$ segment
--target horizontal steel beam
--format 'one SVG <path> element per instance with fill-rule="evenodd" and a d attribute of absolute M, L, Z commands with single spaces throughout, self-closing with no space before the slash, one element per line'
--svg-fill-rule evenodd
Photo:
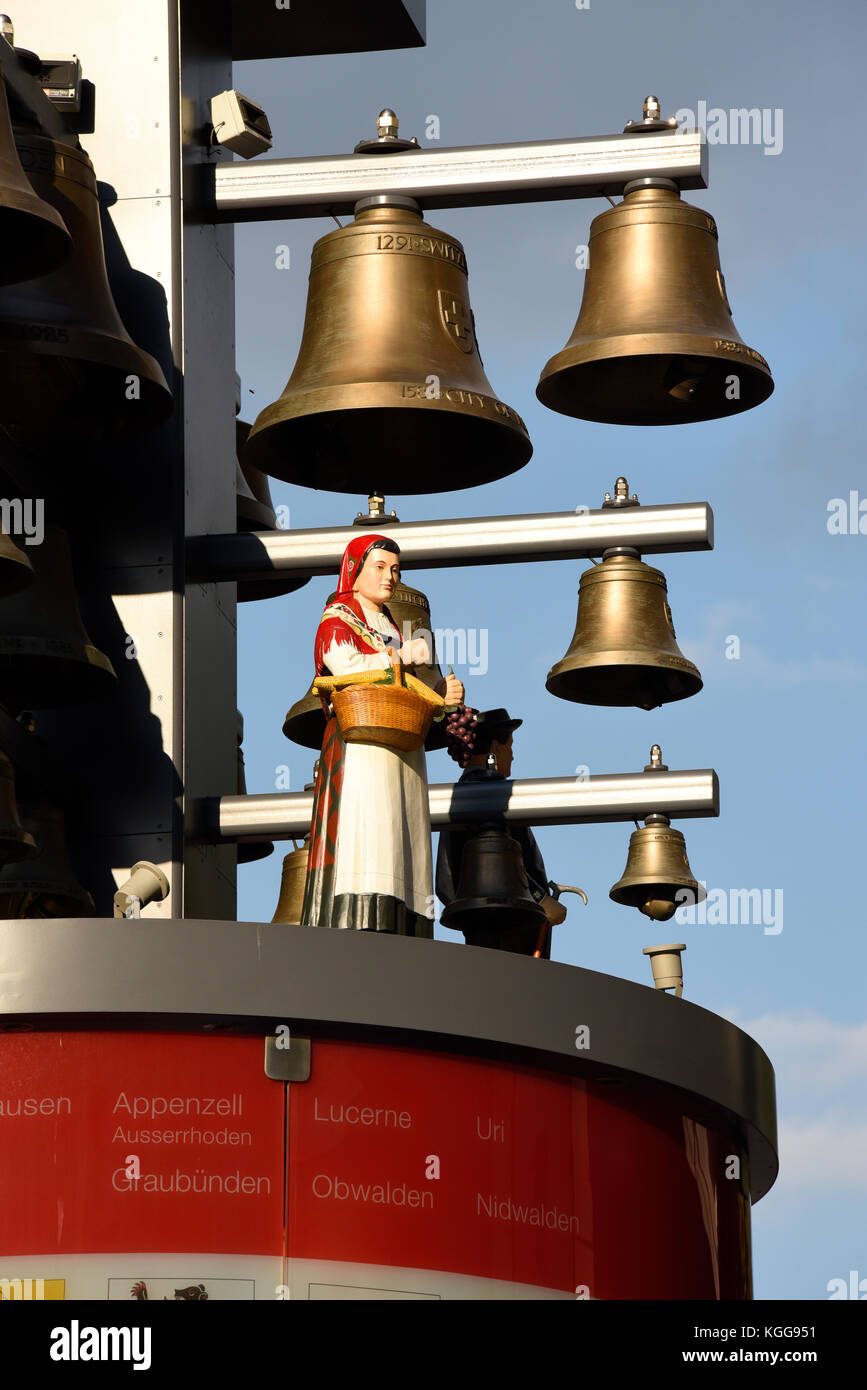
<path fill-rule="evenodd" d="M 648 555 L 713 549 L 713 514 L 708 502 L 659 506 L 645 506 L 537 514 L 411 522 L 375 521 L 366 530 L 394 537 L 401 546 L 401 568 L 438 568 L 464 565 L 589 558 L 615 546 L 631 546 Z M 347 544 L 359 534 L 357 526 L 337 528 L 228 534 L 194 537 L 187 541 L 188 578 L 199 582 L 273 579 L 275 572 L 311 577 L 336 572 Z"/>
<path fill-rule="evenodd" d="M 223 163 L 208 168 L 198 215 L 199 221 L 247 221 L 352 214 L 356 201 L 372 194 L 398 193 L 416 198 L 425 209 L 546 201 L 619 195 L 630 181 L 650 176 L 670 178 L 683 190 L 707 187 L 707 151 L 700 132 L 671 131 L 656 135 L 634 134 L 484 146 L 421 150 L 391 154 L 359 154 Z"/>
<path fill-rule="evenodd" d="M 451 824 L 474 823 L 494 817 L 533 826 L 633 821 L 656 811 L 676 819 L 718 816 L 719 812 L 719 787 L 716 772 L 708 770 L 676 771 L 523 780 L 436 784 L 429 787 L 430 820 L 433 828 Z M 244 843 L 301 838 L 309 832 L 313 805 L 312 791 L 303 793 L 236 796 L 203 799 L 198 823 L 201 827 L 198 838 L 210 843 L 231 842 Z"/>

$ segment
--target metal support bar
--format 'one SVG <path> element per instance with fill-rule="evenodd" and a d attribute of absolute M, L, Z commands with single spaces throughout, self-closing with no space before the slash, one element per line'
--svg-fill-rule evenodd
<path fill-rule="evenodd" d="M 197 217 L 203 221 L 277 220 L 352 213 L 357 200 L 373 194 L 398 193 L 416 198 L 424 209 L 476 206 L 620 195 L 628 182 L 650 176 L 671 178 L 682 190 L 707 187 L 707 151 L 700 132 L 669 131 L 656 135 L 634 134 L 402 152 L 385 157 L 379 153 L 226 163 L 209 168 Z"/>
<path fill-rule="evenodd" d="M 61 114 L 48 98 L 37 80 L 24 66 L 13 48 L 4 37 L 0 36 L 0 77 L 5 85 L 13 120 L 36 124 L 44 135 L 77 148 L 79 144 L 78 136 L 69 130 Z"/>
<path fill-rule="evenodd" d="M 589 776 L 585 779 L 561 778 L 438 784 L 429 787 L 430 818 L 433 829 L 448 824 L 474 823 L 494 817 L 533 826 L 631 821 L 658 812 L 675 819 L 719 816 L 719 784 L 715 770 L 697 770 Z M 200 818 L 201 838 L 210 843 L 270 841 L 304 837 L 310 830 L 314 795 L 306 793 L 233 796 L 205 799 Z"/>
<path fill-rule="evenodd" d="M 713 512 L 708 502 L 506 516 L 409 522 L 377 521 L 376 532 L 394 537 L 401 546 L 401 567 L 440 568 L 466 565 L 587 558 L 615 546 L 631 546 L 645 554 L 674 553 L 713 549 Z M 336 572 L 346 545 L 359 533 L 356 527 L 208 535 L 188 539 L 188 575 L 201 582 L 238 579 L 267 580 L 279 572 L 311 577 Z"/>

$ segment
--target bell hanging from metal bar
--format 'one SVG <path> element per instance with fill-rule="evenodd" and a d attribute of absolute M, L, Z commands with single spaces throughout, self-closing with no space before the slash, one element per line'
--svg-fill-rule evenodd
<path fill-rule="evenodd" d="M 267 476 L 258 469 L 242 460 L 242 450 L 251 428 L 248 422 L 236 420 L 236 524 L 239 532 L 274 531 L 278 526 Z M 273 577 L 257 580 L 238 580 L 237 602 L 255 601 L 279 596 L 295 591 L 309 582 L 308 578 L 275 572 Z"/>
<path fill-rule="evenodd" d="M 618 707 L 633 706 L 647 710 L 697 694 L 703 684 L 698 668 L 684 656 L 677 645 L 664 574 L 641 561 L 637 551 L 628 547 L 616 547 L 603 552 L 602 562 L 581 574 L 576 626 L 567 654 L 550 670 L 545 687 L 557 697 L 584 704 Z M 617 479 L 614 500 L 607 494 L 604 506 L 636 506 L 638 498 L 629 499 L 626 478 Z"/>
<path fill-rule="evenodd" d="M 590 227 L 589 259 L 579 317 L 568 343 L 545 365 L 535 394 L 544 405 L 565 415 L 612 424 L 657 425 L 697 422 L 735 414 L 759 405 L 773 392 L 773 380 L 766 359 L 742 341 L 734 325 L 719 260 L 717 224 L 709 214 L 682 201 L 676 183 L 663 178 L 642 178 L 625 185 L 623 202 L 595 217 Z M 629 135 L 665 128 L 671 123 L 647 119 L 627 125 Z M 645 117 L 651 108 L 658 114 L 656 97 L 645 101 Z"/>
<path fill-rule="evenodd" d="M 300 847 L 293 838 L 293 850 L 284 857 L 282 869 L 280 897 L 271 922 L 299 925 L 301 916 L 305 891 L 310 848 L 310 837 L 309 832 Z M 319 764 L 318 758 L 314 765 L 311 781 L 305 784 L 304 790 L 310 792 L 314 790 Z"/>
<path fill-rule="evenodd" d="M 400 583 L 387 605 L 404 641 L 422 633 L 433 648 L 434 643 L 429 602 L 425 593 Z M 282 732 L 290 740 L 303 746 L 320 750 L 325 729 L 325 718 L 319 696 L 312 693 L 312 681 L 307 693 L 288 710 Z M 432 689 L 443 679 L 434 650 L 432 664 L 412 668 L 413 674 Z M 432 724 L 424 745 L 426 752 L 443 748 L 446 742 L 442 722 Z M 336 593 L 331 593 L 326 601 L 326 606 L 336 599 Z"/>
<path fill-rule="evenodd" d="M 376 488 L 401 494 L 440 492 L 482 484 L 514 473 L 526 463 L 533 451 L 522 419 L 495 396 L 482 365 L 468 293 L 465 252 L 458 240 L 424 223 L 417 202 L 402 195 L 376 195 L 357 202 L 355 221 L 322 237 L 314 246 L 304 332 L 296 365 L 281 397 L 258 416 L 245 449 L 245 460 L 283 481 L 344 493 Z"/>
<path fill-rule="evenodd" d="M 95 911 L 92 897 L 76 878 L 68 853 L 64 817 L 61 811 L 37 796 L 22 800 L 21 813 L 25 829 L 39 847 L 26 862 L 23 857 L 5 864 L 0 870 L 0 919 L 91 917 Z"/>
<path fill-rule="evenodd" d="M 47 274 L 61 265 L 71 252 L 72 240 L 60 212 L 37 194 L 25 174 L 15 146 L 5 85 L 0 78 L 0 243 L 3 249 L 0 258 L 0 284 L 9 284 Z"/>
<path fill-rule="evenodd" d="M 237 863 L 241 864 L 253 862 L 269 857 L 274 851 L 274 844 L 270 842 L 252 842 L 247 844 L 239 843 L 237 847 Z M 237 728 L 237 778 L 236 783 L 237 795 L 243 796 L 247 795 L 247 791 L 244 758 L 242 748 L 244 733 L 244 724 L 243 717 L 240 711 L 236 710 Z"/>
<path fill-rule="evenodd" d="M 35 839 L 21 824 L 16 800 L 14 767 L 8 755 L 0 750 L 0 864 L 8 862 L 18 862 L 35 855 L 37 848 Z"/>
<path fill-rule="evenodd" d="M 680 831 L 671 827 L 668 816 L 653 812 L 645 818 L 645 826 L 634 831 L 630 838 L 627 863 L 622 876 L 609 891 L 610 898 L 617 903 L 638 908 L 644 915 L 659 921 L 669 920 L 680 906 L 689 907 L 706 899 L 706 889 L 695 879 L 687 858 L 685 839 Z M 643 770 L 648 773 L 669 770 L 662 762 L 660 745 L 652 745 L 650 762 Z"/>
<path fill-rule="evenodd" d="M 94 168 L 82 150 L 26 131 L 16 131 L 17 151 L 37 193 L 61 212 L 73 240 L 73 251 L 63 266 L 49 274 L 0 290 L 0 426 L 14 443 L 61 458 L 63 449 L 75 444 L 91 444 L 153 428 L 171 415 L 173 400 L 158 362 L 132 342 L 117 311 L 107 277 Z"/>
<path fill-rule="evenodd" d="M 443 909 L 440 919 L 442 925 L 464 933 L 467 944 L 519 950 L 521 937 L 526 937 L 526 954 L 532 955 L 539 929 L 547 920 L 544 910 L 531 895 L 520 844 L 509 834 L 504 822 L 484 824 L 466 843 L 463 851 L 457 897 Z"/>
<path fill-rule="evenodd" d="M 310 845 L 308 835 L 300 847 L 296 844 L 294 849 L 284 857 L 279 900 L 272 919 L 273 923 L 299 924 L 305 891 Z"/>
<path fill-rule="evenodd" d="M 34 582 L 25 592 L 0 598 L 0 704 L 13 711 L 62 707 L 101 699 L 116 687 L 116 676 L 109 658 L 92 644 L 82 622 L 75 593 L 68 536 L 61 528 L 47 523 L 42 544 L 33 547 Z"/>

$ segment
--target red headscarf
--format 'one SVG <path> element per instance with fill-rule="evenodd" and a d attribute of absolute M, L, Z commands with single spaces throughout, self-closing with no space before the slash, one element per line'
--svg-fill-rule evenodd
<path fill-rule="evenodd" d="M 342 557 L 336 596 L 326 608 L 317 630 L 314 653 L 316 675 L 326 674 L 325 655 L 333 640 L 347 643 L 368 654 L 383 650 L 380 640 L 372 634 L 369 639 L 347 620 L 350 614 L 362 628 L 369 632 L 365 612 L 352 590 L 367 554 L 391 539 L 380 535 L 370 534 L 354 537 L 347 546 Z M 401 635 L 385 607 L 384 612 L 391 620 L 397 634 Z M 342 616 L 337 610 L 339 606 L 349 611 Z M 327 712 L 327 701 L 323 698 L 323 709 Z"/>
<path fill-rule="evenodd" d="M 353 587 L 367 554 L 384 543 L 397 544 L 388 538 L 380 535 L 370 534 L 356 537 L 348 544 L 343 555 L 339 575 L 337 592 L 335 602 L 355 601 L 353 595 Z"/>

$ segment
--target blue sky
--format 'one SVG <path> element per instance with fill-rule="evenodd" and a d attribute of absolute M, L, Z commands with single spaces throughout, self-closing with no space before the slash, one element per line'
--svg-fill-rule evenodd
<path fill-rule="evenodd" d="M 538 832 L 550 875 L 586 889 L 590 907 L 571 897 L 567 922 L 555 932 L 554 958 L 648 983 L 644 944 L 684 939 L 685 995 L 734 1020 L 765 1047 L 777 1070 L 782 1172 L 777 1184 L 753 1212 L 756 1297 L 822 1300 L 832 1278 L 867 1277 L 867 1020 L 864 1003 L 863 789 L 867 682 L 864 623 L 867 535 L 828 533 L 830 499 L 867 496 L 862 430 L 865 194 L 859 146 L 865 13 L 860 0 L 770 5 L 593 0 L 581 11 L 569 0 L 527 6 L 514 0 L 428 0 L 428 46 L 388 53 L 235 64 L 235 86 L 266 107 L 280 158 L 345 151 L 373 132 L 378 109 L 394 106 L 404 134 L 425 141 L 426 117 L 440 116 L 440 147 L 617 133 L 653 91 L 669 116 L 680 109 L 758 107 L 776 113 L 778 154 L 758 144 L 716 144 L 709 147 L 709 188 L 685 196 L 717 219 L 723 270 L 738 332 L 770 362 L 777 390 L 764 406 L 728 420 L 664 429 L 600 426 L 553 414 L 534 398 L 539 371 L 571 334 L 584 283 L 574 257 L 604 199 L 437 212 L 426 220 L 460 238 L 467 252 L 470 294 L 486 371 L 496 393 L 524 417 L 535 449 L 529 465 L 511 478 L 466 492 L 388 499 L 402 520 L 563 510 L 599 503 L 621 473 L 643 503 L 710 501 L 717 521 L 714 552 L 654 559 L 666 575 L 679 644 L 705 677 L 699 696 L 650 712 L 566 704 L 545 692 L 545 677 L 571 641 L 582 562 L 558 562 L 405 573 L 430 599 L 434 626 L 487 629 L 489 654 L 486 674 L 458 670 L 475 707 L 505 706 L 526 722 L 516 736 L 516 777 L 639 771 L 656 741 L 671 768 L 715 767 L 721 782 L 721 817 L 681 823 L 695 875 L 726 894 L 743 887 L 782 892 L 782 931 L 758 925 L 653 925 L 607 898 L 625 863 L 630 826 L 563 827 Z M 282 718 L 310 681 L 313 633 L 332 581 L 323 578 L 284 598 L 239 606 L 238 683 L 249 791 L 271 791 L 284 764 L 297 791 L 310 778 L 314 755 L 281 737 Z M 322 219 L 244 225 L 236 230 L 237 354 L 247 420 L 281 394 L 301 337 L 311 247 L 334 223 Z M 271 483 L 275 502 L 288 505 L 293 528 L 350 523 L 364 499 L 358 498 Z M 284 845 L 273 857 L 239 870 L 239 919 L 269 920 L 276 904 Z M 428 757 L 431 782 L 452 780 L 455 766 L 443 751 Z M 290 269 L 276 269 L 276 246 L 290 246 Z M 730 636 L 740 639 L 740 658 L 725 657 Z"/>

